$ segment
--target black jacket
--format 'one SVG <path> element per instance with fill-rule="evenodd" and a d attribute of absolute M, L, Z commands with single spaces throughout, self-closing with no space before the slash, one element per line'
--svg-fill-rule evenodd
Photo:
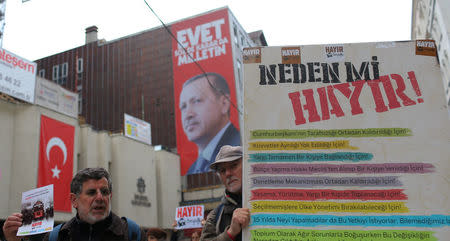
<path fill-rule="evenodd" d="M 57 241 L 125 241 L 129 241 L 128 236 L 128 225 L 125 219 L 123 219 L 112 213 L 105 219 L 92 225 L 84 222 L 79 219 L 78 215 L 67 222 L 63 224 L 59 232 Z M 145 233 L 141 230 L 141 239 L 138 241 L 146 241 L 147 239 Z M 44 238 L 44 241 L 49 241 L 49 233 L 47 233 Z"/>

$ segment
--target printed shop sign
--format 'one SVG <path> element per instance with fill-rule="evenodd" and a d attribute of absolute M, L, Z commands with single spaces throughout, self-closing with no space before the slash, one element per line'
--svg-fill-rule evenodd
<path fill-rule="evenodd" d="M 34 103 L 35 86 L 36 78 L 36 72 L 37 64 L 20 57 L 4 49 L 0 49 L 0 92 L 1 92 L 30 103 Z"/>
<path fill-rule="evenodd" d="M 450 138 L 450 122 L 434 42 L 426 40 L 400 42 L 278 47 L 263 47 L 244 49 L 244 102 L 246 123 L 244 133 L 244 206 L 251 209 L 251 225 L 244 233 L 244 240 L 447 240 L 450 234 L 450 210 L 449 195 L 450 151 L 448 147 Z"/>
<path fill-rule="evenodd" d="M 23 215 L 22 226 L 18 228 L 17 236 L 24 236 L 37 234 L 42 233 L 49 232 L 53 230 L 54 218 L 53 195 L 53 185 L 46 186 L 27 191 L 22 193 L 22 203 L 21 214 Z"/>
<path fill-rule="evenodd" d="M 176 211 L 175 219 L 177 223 L 177 229 L 182 229 L 201 228 L 202 226 L 201 222 L 204 218 L 204 206 L 202 205 L 194 205 L 190 206 L 182 206 L 177 208 Z"/>

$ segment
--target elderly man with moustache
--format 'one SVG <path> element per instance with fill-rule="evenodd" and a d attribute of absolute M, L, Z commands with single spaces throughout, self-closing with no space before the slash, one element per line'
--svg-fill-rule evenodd
<path fill-rule="evenodd" d="M 188 139 L 196 144 L 198 148 L 198 157 L 188 170 L 187 174 L 193 174 L 202 173 L 210 171 L 210 165 L 214 160 L 220 148 L 224 145 L 240 145 L 241 141 L 240 134 L 236 127 L 230 122 L 230 89 L 224 77 L 216 73 L 200 74 L 189 79 L 183 84 L 183 88 L 180 95 L 180 101 L 179 105 L 184 133 L 185 133 Z"/>
<path fill-rule="evenodd" d="M 58 241 L 74 240 L 79 241 L 89 240 L 90 241 L 108 241 L 112 240 L 123 241 L 133 240 L 146 241 L 146 235 L 133 221 L 119 217 L 111 211 L 112 182 L 109 174 L 104 168 L 87 168 L 78 172 L 72 180 L 70 197 L 72 205 L 77 211 L 77 215 L 73 218 L 64 224 L 58 229 L 46 234 L 43 240 L 49 240 L 51 235 L 56 235 Z M 4 234 L 7 241 L 16 241 L 21 240 L 16 234 L 18 229 L 22 224 L 22 214 L 15 213 L 8 217 L 3 227 Z M 128 234 L 129 229 L 137 231 Z M 36 236 L 32 238 L 36 241 Z"/>
<path fill-rule="evenodd" d="M 213 210 L 208 214 L 206 222 L 203 228 L 200 240 L 235 241 L 242 241 L 242 229 L 250 224 L 250 212 L 248 208 L 242 208 L 242 148 L 239 146 L 232 146 L 226 145 L 222 147 L 217 155 L 215 162 L 211 164 L 211 169 L 215 170 L 219 176 L 226 189 L 220 205 Z"/>

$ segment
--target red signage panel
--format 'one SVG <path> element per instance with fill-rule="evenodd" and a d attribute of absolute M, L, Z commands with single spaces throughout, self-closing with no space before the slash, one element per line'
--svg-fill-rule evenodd
<path fill-rule="evenodd" d="M 178 41 L 172 39 L 172 49 L 175 103 L 177 140 L 177 147 L 181 160 L 181 175 L 209 172 L 209 164 L 213 162 L 217 153 L 222 145 L 240 145 L 238 114 L 237 110 L 235 84 L 231 43 L 230 26 L 228 15 L 228 9 L 223 9 L 173 24 L 170 28 Z"/>

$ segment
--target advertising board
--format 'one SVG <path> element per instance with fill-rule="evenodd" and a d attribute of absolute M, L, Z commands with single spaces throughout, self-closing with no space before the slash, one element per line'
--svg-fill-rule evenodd
<path fill-rule="evenodd" d="M 36 72 L 37 64 L 33 62 L 29 61 L 10 52 L 4 49 L 0 49 L 0 92 L 1 92 L 30 103 L 34 103 L 34 99 L 36 76 Z"/>
<path fill-rule="evenodd" d="M 72 92 L 65 89 L 59 85 L 43 78 L 37 77 L 36 81 L 35 104 L 39 105 L 76 118 L 78 117 L 78 94 Z"/>
<path fill-rule="evenodd" d="M 175 23 L 170 27 L 177 39 L 172 40 L 172 51 L 176 125 L 177 147 L 181 163 L 181 175 L 209 172 L 209 164 L 213 162 L 221 146 L 226 144 L 237 145 L 241 143 L 239 131 L 238 111 L 232 106 L 236 106 L 236 96 L 230 33 L 230 27 L 228 9 L 223 9 Z"/>
<path fill-rule="evenodd" d="M 151 145 L 151 124 L 140 119 L 134 117 L 125 113 L 124 116 L 124 130 L 125 136 L 147 144 Z"/>

